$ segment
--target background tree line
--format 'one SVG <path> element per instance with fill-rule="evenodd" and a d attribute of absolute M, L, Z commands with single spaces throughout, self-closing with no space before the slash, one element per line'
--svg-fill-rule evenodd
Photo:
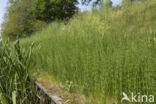
<path fill-rule="evenodd" d="M 75 14 L 78 13 L 78 8 L 76 5 L 78 4 L 78 0 L 9 0 L 9 4 L 7 9 L 7 13 L 6 13 L 4 22 L 2 26 L 2 36 L 6 38 L 14 39 L 29 36 L 34 32 L 35 32 L 46 26 L 49 22 L 50 23 L 55 20 L 66 20 L 70 18 Z M 123 0 L 123 4 L 125 5 L 141 0 Z M 107 7 L 111 7 L 112 5 L 112 1 L 110 0 L 104 0 Z M 93 0 L 82 0 L 82 4 L 87 5 Z M 99 5 L 103 3 L 103 0 L 94 0 L 95 1 L 94 4 Z"/>
<path fill-rule="evenodd" d="M 3 36 L 13 38 L 20 37 L 18 38 L 24 37 L 31 34 L 36 31 L 45 26 L 46 24 L 51 22 L 57 19 L 60 20 L 71 18 L 76 12 L 77 14 L 78 9 L 76 6 L 77 2 L 78 4 L 77 0 L 9 0 L 9 4 L 4 23 L 3 22 L 2 29 L 2 35 L 5 35 Z"/>

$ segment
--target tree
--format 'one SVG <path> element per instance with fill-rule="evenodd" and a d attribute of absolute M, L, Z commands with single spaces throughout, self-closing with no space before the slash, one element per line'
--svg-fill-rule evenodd
<path fill-rule="evenodd" d="M 60 20 L 62 20 L 70 18 L 76 13 L 77 13 L 78 9 L 76 6 L 77 0 L 9 0 L 9 5 L 5 20 L 2 26 L 2 33 L 3 37 L 7 37 L 15 39 L 17 37 L 21 38 L 26 36 L 30 35 L 46 24 L 51 22 L 57 19 Z M 39 23 L 39 27 L 38 25 Z"/>
<path fill-rule="evenodd" d="M 73 16 L 76 12 L 77 14 L 78 8 L 76 6 L 77 2 L 78 4 L 77 0 L 34 0 L 35 2 L 33 4 L 33 9 L 34 11 L 32 13 L 36 19 L 48 22 L 50 22 L 56 19 L 61 19 L 61 20 L 72 17 L 72 14 Z"/>
<path fill-rule="evenodd" d="M 9 5 L 8 10 L 6 15 L 6 19 L 3 24 L 2 27 L 2 35 L 4 35 L 8 37 L 22 37 L 26 34 L 28 34 L 32 32 L 31 28 L 32 26 L 31 22 L 33 21 L 32 17 L 29 12 L 30 12 L 30 10 L 29 8 L 33 7 L 32 6 L 32 1 L 34 0 L 11 0 L 9 1 L 10 7 Z"/>
<path fill-rule="evenodd" d="M 82 0 L 82 4 L 87 5 L 92 1 L 93 1 L 93 0 Z M 102 0 L 94 0 L 94 1 L 94 5 L 95 4 L 100 4 L 104 1 Z"/>

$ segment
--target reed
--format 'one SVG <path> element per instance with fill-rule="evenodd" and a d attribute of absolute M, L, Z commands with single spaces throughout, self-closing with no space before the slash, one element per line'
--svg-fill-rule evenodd
<path fill-rule="evenodd" d="M 7 42 L 6 41 L 0 49 L 0 88 L 0 103 L 5 104 L 37 104 L 38 100 L 35 89 L 34 82 L 30 79 L 29 74 L 31 63 L 30 56 L 31 58 L 32 47 L 29 47 L 27 50 L 21 47 L 19 41 L 17 41 L 12 45 L 11 45 Z"/>

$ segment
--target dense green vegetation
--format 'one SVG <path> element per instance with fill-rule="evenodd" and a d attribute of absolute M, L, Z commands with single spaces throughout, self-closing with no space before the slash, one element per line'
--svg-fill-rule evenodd
<path fill-rule="evenodd" d="M 3 47 L 0 48 L 0 87 L 0 104 L 38 104 L 39 102 L 39 100 L 36 94 L 36 90 L 34 84 L 34 82 L 30 78 L 29 73 L 31 65 L 31 61 L 30 61 L 32 49 L 30 46 L 30 48 L 26 50 L 20 46 L 19 41 L 17 41 L 14 45 L 10 45 L 8 42 L 3 44 Z"/>
<path fill-rule="evenodd" d="M 120 104 L 121 102 L 122 92 L 129 94 L 133 93 L 138 94 L 156 95 L 156 70 L 155 72 L 156 64 L 156 21 L 156 13 L 155 15 L 156 7 L 156 1 L 152 0 L 147 2 L 139 2 L 147 0 L 124 0 L 122 6 L 114 8 L 110 0 L 106 0 L 106 1 L 99 10 L 94 10 L 91 12 L 84 12 L 72 17 L 77 12 L 77 8 L 75 5 L 78 0 L 64 0 L 62 3 L 61 0 L 9 0 L 8 12 L 6 16 L 7 17 L 3 25 L 2 33 L 5 38 L 15 39 L 17 37 L 32 36 L 21 40 L 22 44 L 22 48 L 18 41 L 14 43 L 2 43 L 0 50 L 0 80 L 0 92 L 0 103 L 5 104 L 35 104 L 39 103 L 39 99 L 37 98 L 31 74 L 32 76 L 37 70 L 40 75 L 48 73 L 48 76 L 52 76 L 57 81 L 62 83 L 67 86 L 66 90 L 71 91 L 71 90 L 78 91 L 88 97 L 86 104 L 105 104 L 109 98 L 113 99 Z M 63 20 L 73 17 L 67 22 L 53 21 L 58 19 Z M 87 4 L 92 0 L 82 0 L 83 4 Z M 34 43 L 35 47 L 33 53 L 30 44 Z M 95 4 L 102 4 L 101 0 L 96 0 Z M 39 32 L 44 27 L 51 22 L 52 22 L 48 27 Z M 39 31 L 33 35 L 31 34 L 36 31 Z"/>
<path fill-rule="evenodd" d="M 33 33 L 39 30 L 40 30 L 48 24 L 56 20 L 62 20 L 66 21 L 70 19 L 73 15 L 78 13 L 78 9 L 77 4 L 78 4 L 78 0 L 8 0 L 8 4 L 9 4 L 7 8 L 7 12 L 5 15 L 5 19 L 2 26 L 2 33 L 3 39 L 7 39 L 10 38 L 10 40 L 16 40 L 17 38 L 21 38 L 29 36 Z M 86 1 L 82 0 L 83 3 L 88 4 L 92 1 L 92 0 Z M 97 3 L 102 0 L 93 0 Z"/>
<path fill-rule="evenodd" d="M 56 80 L 64 83 L 67 81 L 72 81 L 77 90 L 81 91 L 84 94 L 92 99 L 89 104 L 102 104 L 106 101 L 107 97 L 111 97 L 118 100 L 120 104 L 122 92 L 126 92 L 128 94 L 132 93 L 130 92 L 145 94 L 151 94 L 156 95 L 155 76 L 156 72 L 155 70 L 156 66 L 156 29 L 155 31 L 156 23 L 156 13 L 155 15 L 156 7 L 156 0 L 152 0 L 148 2 L 130 5 L 130 6 L 121 8 L 120 10 L 114 11 L 110 9 L 101 8 L 99 11 L 95 10 L 92 12 L 85 12 L 75 17 L 66 25 L 62 23 L 56 22 L 52 24 L 46 29 L 35 34 L 32 37 L 24 39 L 22 41 L 23 46 L 27 47 L 29 43 L 35 42 L 37 45 L 32 57 L 35 62 L 34 69 L 39 71 L 41 75 L 43 71 L 44 72 L 48 72 L 50 76 L 52 75 Z"/>

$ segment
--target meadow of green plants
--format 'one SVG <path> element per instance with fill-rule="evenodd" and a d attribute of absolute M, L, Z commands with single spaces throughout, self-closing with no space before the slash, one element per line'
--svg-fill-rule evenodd
<path fill-rule="evenodd" d="M 121 7 L 120 9 L 116 10 L 112 8 L 107 8 L 103 7 L 99 10 L 93 9 L 93 11 L 80 13 L 71 19 L 68 23 L 59 22 L 54 22 L 44 29 L 36 33 L 30 37 L 26 38 L 20 40 L 22 47 L 18 41 L 13 44 L 5 42 L 0 49 L 0 103 L 5 104 L 39 104 L 36 94 L 32 75 L 37 72 L 41 75 L 46 72 L 49 76 L 53 76 L 55 80 L 73 88 L 76 93 L 78 92 L 88 98 L 86 104 L 106 104 L 108 98 L 113 99 L 120 104 L 123 92 L 131 95 L 131 91 L 135 94 L 144 94 L 156 96 L 156 24 L 156 0 L 150 0 L 152 1 L 132 5 L 125 7 Z M 33 52 L 31 47 L 32 42 L 34 47 Z M 144 102 L 138 104 L 143 104 Z"/>
<path fill-rule="evenodd" d="M 75 89 L 92 99 L 89 104 L 105 104 L 107 97 L 118 99 L 118 103 L 120 103 L 123 91 L 130 95 L 131 92 L 145 94 L 151 94 L 156 95 L 156 53 L 156 10 L 156 1 L 154 0 L 145 3 L 137 4 L 128 7 L 124 7 L 117 11 L 112 10 L 103 8 L 99 10 L 94 10 L 91 12 L 85 12 L 80 14 L 72 19 L 69 23 L 65 25 L 62 23 L 57 22 L 53 23 L 48 27 L 37 33 L 31 37 L 23 40 L 22 41 L 23 46 L 28 47 L 27 43 L 35 42 L 37 45 L 34 53 L 33 54 L 33 59 L 35 60 L 35 64 L 34 69 L 39 71 L 42 75 L 42 72 L 48 72 L 49 76 L 53 76 L 56 80 L 61 82 L 66 83 L 66 81 L 71 81 L 75 87 Z"/>

